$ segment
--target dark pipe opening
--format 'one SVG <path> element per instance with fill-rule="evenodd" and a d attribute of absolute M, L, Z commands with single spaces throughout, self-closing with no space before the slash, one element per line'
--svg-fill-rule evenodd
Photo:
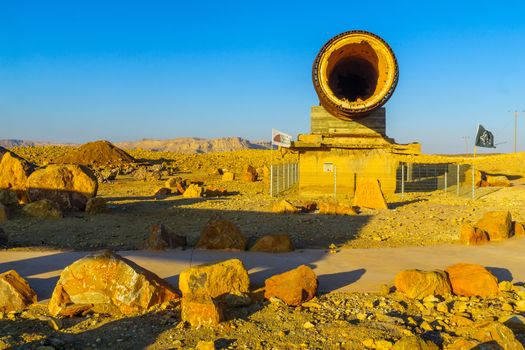
<path fill-rule="evenodd" d="M 378 77 L 378 73 L 376 68 L 373 64 L 366 60 L 358 57 L 348 57 L 337 62 L 328 76 L 328 84 L 334 95 L 341 99 L 346 99 L 354 103 L 358 99 L 365 100 L 372 96 L 376 88 Z"/>

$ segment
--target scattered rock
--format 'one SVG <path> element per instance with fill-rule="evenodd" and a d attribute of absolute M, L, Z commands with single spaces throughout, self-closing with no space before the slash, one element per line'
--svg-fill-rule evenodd
<path fill-rule="evenodd" d="M 308 201 L 304 203 L 303 207 L 305 212 L 307 213 L 311 213 L 316 211 L 318 207 L 317 203 L 312 201 Z"/>
<path fill-rule="evenodd" d="M 257 241 L 250 249 L 250 251 L 259 252 L 268 252 L 273 253 L 290 252 L 294 250 L 292 242 L 287 234 L 274 234 L 272 235 L 266 235 L 257 240 Z"/>
<path fill-rule="evenodd" d="M 97 165 L 113 165 L 131 163 L 133 163 L 137 161 L 126 152 L 109 142 L 104 140 L 100 140 L 84 144 L 78 148 L 73 150 L 66 155 L 57 159 L 55 163 L 64 164 Z"/>
<path fill-rule="evenodd" d="M 1 203 L 0 204 L 0 223 L 2 223 L 8 220 L 9 219 L 9 215 L 8 208 Z"/>
<path fill-rule="evenodd" d="M 280 200 L 282 201 L 277 202 L 272 205 L 272 211 L 273 213 L 286 214 L 286 213 L 293 214 L 298 213 L 301 211 L 293 205 L 293 204 L 288 201 L 284 200 Z"/>
<path fill-rule="evenodd" d="M 242 178 L 244 182 L 255 182 L 257 179 L 257 173 L 256 169 L 252 166 L 250 165 L 246 165 L 243 170 L 243 176 Z"/>
<path fill-rule="evenodd" d="M 410 298 L 421 299 L 431 295 L 446 295 L 451 293 L 451 285 L 445 272 L 437 270 L 435 271 L 422 271 L 413 269 L 415 270 L 405 270 L 398 273 L 395 277 L 395 286 L 398 291 L 404 293 Z"/>
<path fill-rule="evenodd" d="M 231 181 L 235 180 L 235 174 L 231 172 L 227 172 L 223 173 L 222 177 L 222 181 Z"/>
<path fill-rule="evenodd" d="M 265 290 L 264 297 L 267 299 L 274 297 L 278 298 L 288 305 L 297 306 L 314 298 L 317 292 L 318 284 L 317 277 L 314 271 L 306 265 L 302 265 L 297 268 L 278 275 L 275 275 L 265 280 Z"/>
<path fill-rule="evenodd" d="M 479 296 L 484 297 L 497 295 L 499 292 L 498 281 L 496 277 L 481 265 L 473 264 L 459 263 L 448 267 L 444 270 L 448 275 L 452 287 L 452 291 L 455 295 L 466 296 Z"/>
<path fill-rule="evenodd" d="M 320 202 L 322 203 L 318 203 L 318 212 L 319 214 L 330 215 L 357 215 L 357 213 L 355 209 L 350 206 L 338 203 L 324 203 Z"/>
<path fill-rule="evenodd" d="M 177 188 L 177 184 L 181 182 L 183 180 L 179 177 L 172 177 L 167 180 L 166 179 L 165 186 L 167 188 Z"/>
<path fill-rule="evenodd" d="M 471 335 L 472 338 L 479 341 L 483 343 L 488 343 L 495 342 L 500 346 L 499 349 L 510 350 L 523 350 L 524 348 L 522 344 L 517 340 L 514 334 L 511 329 L 502 324 L 498 322 L 491 322 L 486 324 L 477 326 L 478 330 Z"/>
<path fill-rule="evenodd" d="M 149 250 L 164 250 L 168 246 L 167 242 L 163 239 L 163 235 L 164 227 L 162 224 L 154 224 L 150 227 L 150 231 L 148 236 L 143 243 L 142 248 Z"/>
<path fill-rule="evenodd" d="M 506 211 L 490 211 L 485 214 L 474 226 L 484 231 L 489 235 L 490 241 L 498 241 L 506 239 L 511 236 L 511 226 L 512 220 L 510 212 Z"/>
<path fill-rule="evenodd" d="M 223 318 L 221 309 L 217 302 L 213 298 L 206 294 L 190 294 L 183 296 L 181 303 L 181 316 L 182 320 L 188 322 L 192 327 L 209 326 L 215 326 L 219 324 Z"/>
<path fill-rule="evenodd" d="M 184 296 L 191 294 L 204 294 L 208 295 L 212 298 L 225 298 L 229 296 L 233 299 L 236 297 L 242 297 L 249 292 L 250 280 L 246 269 L 241 261 L 237 259 L 231 259 L 220 262 L 195 266 L 185 270 L 179 275 L 179 288 Z"/>
<path fill-rule="evenodd" d="M 37 302 L 37 296 L 33 289 L 29 285 L 16 271 L 12 270 L 0 274 L 0 312 L 22 311 L 30 305 Z"/>
<path fill-rule="evenodd" d="M 215 342 L 211 341 L 199 341 L 196 346 L 195 349 L 196 350 L 216 350 Z"/>
<path fill-rule="evenodd" d="M 387 209 L 388 207 L 380 186 L 379 180 L 375 178 L 359 178 L 357 182 L 356 192 L 354 197 L 353 204 L 355 206 L 368 208 L 375 209 Z"/>
<path fill-rule="evenodd" d="M 516 236 L 525 236 L 525 223 L 515 222 L 513 222 L 513 231 Z"/>
<path fill-rule="evenodd" d="M 223 196 L 227 194 L 227 190 L 223 188 L 214 187 L 212 186 L 208 186 L 205 191 L 205 196 L 208 197 L 216 197 Z"/>
<path fill-rule="evenodd" d="M 0 204 L 2 204 L 6 206 L 13 206 L 18 204 L 18 198 L 17 194 L 13 191 L 9 190 L 1 190 L 0 188 Z"/>
<path fill-rule="evenodd" d="M 473 226 L 469 224 L 462 224 L 460 231 L 460 239 L 461 243 L 468 245 L 479 245 L 490 242 L 490 239 L 487 233 L 481 229 Z"/>
<path fill-rule="evenodd" d="M 486 176 L 486 181 L 490 187 L 510 187 L 511 185 L 510 181 L 509 180 L 506 176 L 502 175 L 495 176 L 487 175 Z"/>
<path fill-rule="evenodd" d="M 155 197 L 162 196 L 166 196 L 171 194 L 172 192 L 170 188 L 164 187 L 160 187 L 162 188 L 157 189 L 154 194 Z"/>
<path fill-rule="evenodd" d="M 96 195 L 98 187 L 98 182 L 92 171 L 88 167 L 77 165 L 51 165 L 45 168 L 40 169 L 32 173 L 27 180 L 27 190 L 31 201 L 37 201 L 43 199 L 47 199 L 55 201 L 63 210 L 73 210 L 84 211 L 88 200 Z"/>
<path fill-rule="evenodd" d="M 202 231 L 198 243 L 196 244 L 196 248 L 207 249 L 221 249 L 244 250 L 246 249 L 247 240 L 236 225 L 225 219 L 219 218 L 210 220 L 205 226 Z"/>
<path fill-rule="evenodd" d="M 104 213 L 108 211 L 107 202 L 105 198 L 99 197 L 92 197 L 94 198 L 89 198 L 86 204 L 85 212 L 89 214 L 97 214 Z"/>
<path fill-rule="evenodd" d="M 63 217 L 63 214 L 59 206 L 56 202 L 47 199 L 43 199 L 38 201 L 27 204 L 23 207 L 23 212 L 28 215 L 34 217 L 45 219 L 58 219 Z"/>
<path fill-rule="evenodd" d="M 126 315 L 146 311 L 151 307 L 179 298 L 173 287 L 153 273 L 114 253 L 105 252 L 87 256 L 71 264 L 62 271 L 49 303 L 49 313 L 54 316 L 60 315 L 67 316 L 72 314 L 67 310 L 78 305 L 78 309 L 73 314 L 94 306 L 100 306 L 110 312 L 118 311 Z"/>
<path fill-rule="evenodd" d="M 393 345 L 392 350 L 438 350 L 439 348 L 438 346 L 430 341 L 426 341 L 417 336 L 405 336 L 400 339 Z"/>
<path fill-rule="evenodd" d="M 26 187 L 27 180 L 36 167 L 36 166 L 11 152 L 9 152 L 4 154 L 0 162 L 0 189 L 9 190 L 16 193 L 20 201 L 27 202 Z"/>
<path fill-rule="evenodd" d="M 184 198 L 201 198 L 204 193 L 204 188 L 196 184 L 191 184 L 184 190 L 183 195 Z"/>

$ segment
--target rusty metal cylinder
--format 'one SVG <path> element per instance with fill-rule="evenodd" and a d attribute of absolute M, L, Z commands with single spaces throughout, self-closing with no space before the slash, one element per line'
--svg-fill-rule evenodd
<path fill-rule="evenodd" d="M 396 58 L 390 46 L 380 37 L 372 33 L 364 31 L 348 31 L 332 38 L 320 50 L 314 62 L 312 72 L 313 83 L 321 104 L 329 113 L 341 119 L 346 120 L 364 117 L 385 104 L 395 89 L 398 78 L 398 67 Z"/>

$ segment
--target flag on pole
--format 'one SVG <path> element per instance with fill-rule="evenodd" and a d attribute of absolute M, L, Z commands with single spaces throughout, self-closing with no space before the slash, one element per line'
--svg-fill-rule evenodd
<path fill-rule="evenodd" d="M 491 148 L 495 148 L 494 143 L 494 137 L 492 133 L 484 128 L 481 124 L 478 124 L 478 128 L 476 137 L 475 142 L 475 146 L 480 147 Z"/>
<path fill-rule="evenodd" d="M 291 146 L 292 136 L 288 134 L 282 132 L 275 129 L 272 129 L 272 145 L 275 145 L 283 147 L 288 148 Z"/>

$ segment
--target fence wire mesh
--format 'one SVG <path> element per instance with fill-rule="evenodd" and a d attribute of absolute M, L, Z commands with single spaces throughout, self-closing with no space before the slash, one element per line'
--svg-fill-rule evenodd
<path fill-rule="evenodd" d="M 282 192 L 287 190 L 294 186 L 299 180 L 299 163 L 286 163 L 284 164 L 272 164 L 270 167 L 270 187 L 269 185 L 270 196 L 275 196 Z"/>

